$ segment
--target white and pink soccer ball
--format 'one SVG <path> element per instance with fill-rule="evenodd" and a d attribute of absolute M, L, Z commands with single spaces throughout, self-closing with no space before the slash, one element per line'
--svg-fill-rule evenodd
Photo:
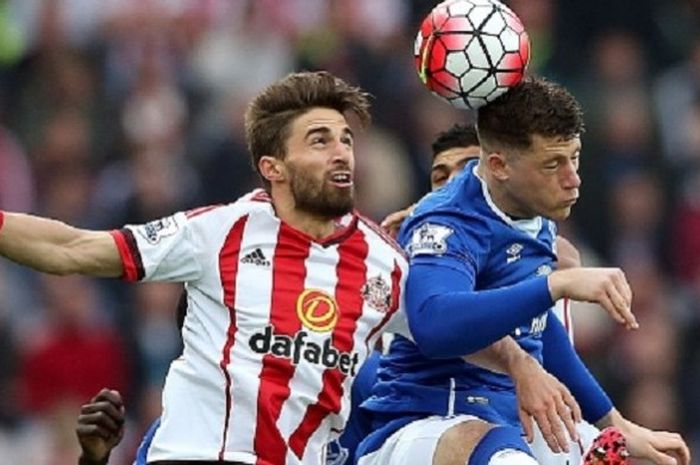
<path fill-rule="evenodd" d="M 530 57 L 530 45 L 528 36 L 519 18 L 508 7 L 496 0 L 446 0 L 436 6 L 424 20 L 416 38 L 414 50 L 415 62 L 419 76 L 428 89 L 454 106 L 461 109 L 475 109 L 493 100 L 521 81 L 525 73 Z"/>

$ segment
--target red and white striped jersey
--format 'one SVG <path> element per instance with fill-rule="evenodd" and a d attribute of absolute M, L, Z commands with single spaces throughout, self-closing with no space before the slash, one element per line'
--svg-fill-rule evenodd
<path fill-rule="evenodd" d="M 260 465 L 324 464 L 325 445 L 343 430 L 350 408 L 350 383 L 383 330 L 409 335 L 403 309 L 403 290 L 408 264 L 400 249 L 373 224 L 356 214 L 347 215 L 337 233 L 320 242 L 280 221 L 265 191 L 257 190 L 231 204 L 178 213 L 170 217 L 113 232 L 124 266 L 125 278 L 131 280 L 184 282 L 188 295 L 188 309 L 182 331 L 184 346 L 183 355 L 172 363 L 164 387 L 162 420 L 148 453 L 148 460 L 228 460 Z"/>

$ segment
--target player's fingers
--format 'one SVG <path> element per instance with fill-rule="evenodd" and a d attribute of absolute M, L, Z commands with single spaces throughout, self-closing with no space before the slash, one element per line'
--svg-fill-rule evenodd
<path fill-rule="evenodd" d="M 114 421 L 120 423 L 124 422 L 124 413 L 123 409 L 109 402 L 102 401 L 98 402 L 89 404 L 82 406 L 81 410 L 81 414 L 90 414 L 101 413 L 106 416 L 110 417 Z"/>
<path fill-rule="evenodd" d="M 101 401 L 106 401 L 111 403 L 117 406 L 122 406 L 123 402 L 120 393 L 117 391 L 104 388 L 92 399 L 91 403 L 95 403 Z"/>
<path fill-rule="evenodd" d="M 633 295 L 631 288 L 624 272 L 620 269 L 618 269 L 615 274 L 613 278 L 622 295 L 627 302 L 631 305 L 632 301 Z"/>
<path fill-rule="evenodd" d="M 556 436 L 553 432 L 551 423 L 546 412 L 544 412 L 534 415 L 535 422 L 536 422 L 540 430 L 545 441 L 551 450 L 556 453 L 562 452 L 560 446 Z"/>
<path fill-rule="evenodd" d="M 616 283 L 612 280 L 607 282 L 605 286 L 605 290 L 610 300 L 617 310 L 621 313 L 624 309 L 629 308 L 630 304 L 623 296 L 620 289 Z"/>
<path fill-rule="evenodd" d="M 679 460 L 678 461 L 679 465 L 690 465 L 690 451 L 687 445 L 680 435 L 676 433 L 666 432 L 660 432 L 656 434 L 663 438 L 655 444 L 656 448 L 664 451 L 673 453 Z"/>
<path fill-rule="evenodd" d="M 628 328 L 637 329 L 639 326 L 637 319 L 632 312 L 632 297 L 631 290 L 628 298 L 624 295 L 626 292 L 622 283 L 622 279 L 618 274 L 614 274 L 609 286 L 606 289 L 608 295 L 620 314 L 624 318 Z M 622 271 L 618 270 L 621 275 Z"/>
<path fill-rule="evenodd" d="M 652 448 L 650 452 L 650 456 L 648 458 L 656 464 L 659 465 L 678 465 L 676 459 L 670 455 L 664 453 Z"/>
<path fill-rule="evenodd" d="M 560 417 L 560 413 L 557 406 L 561 402 L 557 400 L 551 408 L 547 410 L 547 413 L 553 434 L 561 450 L 568 453 L 569 451 L 569 441 L 567 437 L 567 432 Z"/>
<path fill-rule="evenodd" d="M 610 300 L 614 306 L 617 312 L 621 315 L 624 320 L 624 324 L 629 328 L 635 329 L 639 326 L 636 319 L 631 310 L 631 303 L 623 297 L 621 291 L 618 286 L 616 286 L 614 282 L 611 282 L 606 288 L 606 292 Z"/>
<path fill-rule="evenodd" d="M 532 443 L 534 439 L 534 435 L 533 420 L 531 416 L 526 412 L 522 409 L 520 407 L 518 412 L 520 420 L 523 427 L 528 444 Z"/>
<path fill-rule="evenodd" d="M 599 298 L 598 302 L 601 306 L 617 323 L 625 325 L 625 320 L 618 312 L 615 306 L 610 300 L 607 293 L 603 293 Z"/>
<path fill-rule="evenodd" d="M 557 411 L 560 418 L 563 422 L 566 429 L 572 442 L 578 442 L 578 434 L 573 414 L 571 408 L 570 409 L 562 397 L 562 401 L 557 402 Z M 567 442 L 568 445 L 568 439 Z"/>
<path fill-rule="evenodd" d="M 108 430 L 116 434 L 117 434 L 123 423 L 119 422 L 102 412 L 96 412 L 92 413 L 84 413 L 79 415 L 78 420 L 78 425 L 94 425 Z"/>
<path fill-rule="evenodd" d="M 79 424 L 76 430 L 78 437 L 99 437 L 105 440 L 109 440 L 115 436 L 115 433 L 99 425 L 93 424 Z"/>
<path fill-rule="evenodd" d="M 403 211 L 395 212 L 389 215 L 381 222 L 380 226 L 383 228 L 395 228 L 402 223 L 408 214 L 405 210 Z"/>
<path fill-rule="evenodd" d="M 562 394 L 563 400 L 566 405 L 569 409 L 575 423 L 580 423 L 582 420 L 582 414 L 580 406 L 568 389 L 564 388 Z M 577 434 L 577 439 L 573 439 L 576 441 L 578 440 L 578 432 Z"/>

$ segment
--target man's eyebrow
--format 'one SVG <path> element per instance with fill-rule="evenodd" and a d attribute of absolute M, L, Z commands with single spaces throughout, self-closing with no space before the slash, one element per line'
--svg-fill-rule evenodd
<path fill-rule="evenodd" d="M 569 152 L 559 151 L 551 153 L 544 158 L 543 162 L 550 162 L 556 160 L 564 159 L 568 159 L 575 156 L 579 156 L 581 151 L 577 150 L 572 153 Z"/>
<path fill-rule="evenodd" d="M 316 126 L 318 127 L 313 127 L 307 130 L 306 135 L 305 133 L 305 138 L 307 138 L 312 135 L 317 134 L 327 135 L 331 132 L 330 128 L 326 126 Z"/>
<path fill-rule="evenodd" d="M 305 139 L 312 135 L 317 134 L 327 135 L 332 132 L 329 126 L 318 126 L 317 127 L 313 127 L 307 130 L 305 135 Z M 349 135 L 354 138 L 354 133 L 348 126 L 342 129 L 343 134 Z"/>

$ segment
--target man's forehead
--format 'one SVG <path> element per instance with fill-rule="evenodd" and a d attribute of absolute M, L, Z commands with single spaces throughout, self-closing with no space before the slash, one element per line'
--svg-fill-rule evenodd
<path fill-rule="evenodd" d="M 319 127 L 333 127 L 342 128 L 349 127 L 348 123 L 344 115 L 336 110 L 321 108 L 315 108 L 300 116 L 295 123 L 296 123 L 297 127 L 308 129 Z"/>
<path fill-rule="evenodd" d="M 566 139 L 561 137 L 546 137 L 538 135 L 533 135 L 532 139 L 533 143 L 533 148 L 535 148 L 537 152 L 552 153 L 557 153 L 564 152 L 562 153 L 575 152 L 581 149 L 581 142 L 580 135 L 576 134 L 574 137 Z"/>

